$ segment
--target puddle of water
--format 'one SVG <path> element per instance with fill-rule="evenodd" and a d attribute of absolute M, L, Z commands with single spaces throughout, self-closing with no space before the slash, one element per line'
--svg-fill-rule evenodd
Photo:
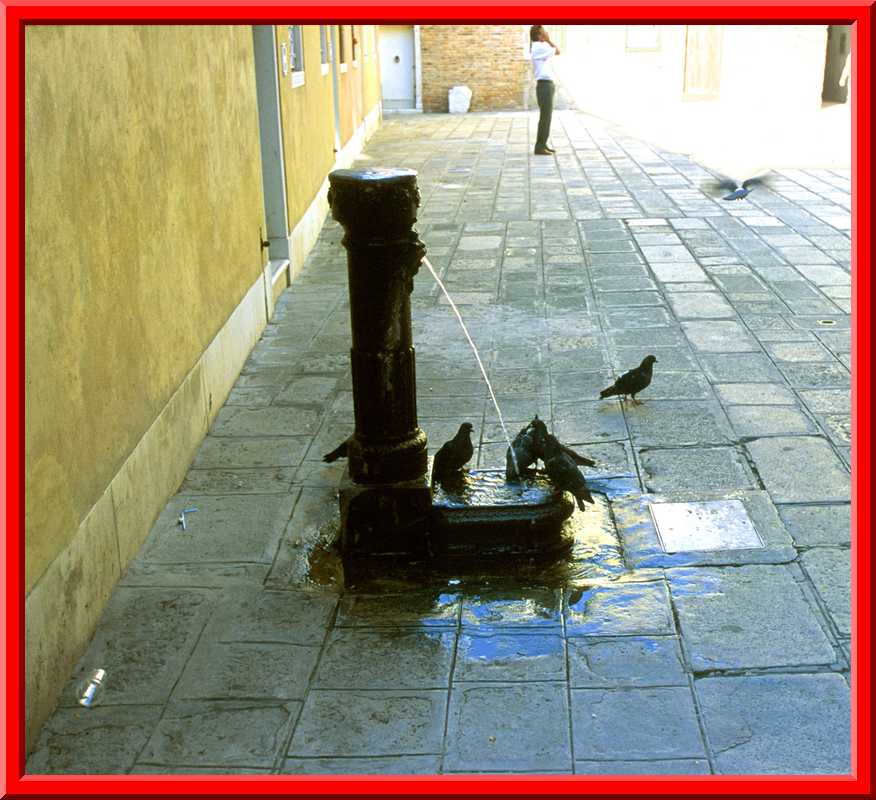
<path fill-rule="evenodd" d="M 435 591 L 455 590 L 469 595 L 478 594 L 486 587 L 496 590 L 503 587 L 519 594 L 523 585 L 560 588 L 586 580 L 612 579 L 627 574 L 621 547 L 612 517 L 610 502 L 604 495 L 594 494 L 595 503 L 583 512 L 576 510 L 563 524 L 559 535 L 548 552 L 520 552 L 494 551 L 488 555 L 466 554 L 437 556 L 431 560 L 405 561 L 390 557 L 357 560 L 356 574 L 349 579 L 347 589 L 362 592 L 405 592 L 427 589 Z M 344 572 L 337 542 L 321 541 L 309 552 L 310 566 L 307 578 L 312 585 L 339 590 L 344 590 Z"/>

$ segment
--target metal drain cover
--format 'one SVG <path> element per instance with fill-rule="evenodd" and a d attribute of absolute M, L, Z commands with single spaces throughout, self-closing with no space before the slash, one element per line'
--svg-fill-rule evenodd
<path fill-rule="evenodd" d="M 764 543 L 748 515 L 744 505 L 740 500 L 721 500 L 690 503 L 674 503 L 648 504 L 664 553 L 674 553 L 692 551 L 712 551 L 763 548 Z"/>

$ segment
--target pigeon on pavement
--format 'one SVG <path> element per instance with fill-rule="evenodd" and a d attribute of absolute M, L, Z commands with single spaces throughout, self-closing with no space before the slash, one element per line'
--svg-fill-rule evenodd
<path fill-rule="evenodd" d="M 471 440 L 472 424 L 468 422 L 463 422 L 454 438 L 444 443 L 434 457 L 432 471 L 433 482 L 453 477 L 462 471 L 463 466 L 472 458 L 474 450 Z"/>
<path fill-rule="evenodd" d="M 653 365 L 658 359 L 653 355 L 647 355 L 639 366 L 621 375 L 612 385 L 601 391 L 600 398 L 604 398 L 615 395 L 630 396 L 633 402 L 638 403 L 634 396 L 649 386 L 651 382 Z"/>

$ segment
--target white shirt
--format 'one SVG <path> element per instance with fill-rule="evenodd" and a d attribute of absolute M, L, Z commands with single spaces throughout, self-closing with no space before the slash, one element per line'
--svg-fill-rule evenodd
<path fill-rule="evenodd" d="M 531 47 L 531 55 L 533 66 L 535 80 L 554 80 L 554 76 L 550 60 L 555 54 L 554 48 L 546 42 L 532 42 Z"/>

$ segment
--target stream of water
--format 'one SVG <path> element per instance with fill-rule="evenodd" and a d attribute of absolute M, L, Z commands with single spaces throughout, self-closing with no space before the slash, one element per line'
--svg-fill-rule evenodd
<path fill-rule="evenodd" d="M 487 387 L 514 464 L 515 474 L 520 475 L 518 463 L 511 444 L 511 440 L 491 383 L 488 377 L 477 348 L 468 330 L 456 305 L 439 276 L 426 256 L 422 260 L 428 269 L 446 298 L 461 327 L 464 334 L 472 350 Z"/>

